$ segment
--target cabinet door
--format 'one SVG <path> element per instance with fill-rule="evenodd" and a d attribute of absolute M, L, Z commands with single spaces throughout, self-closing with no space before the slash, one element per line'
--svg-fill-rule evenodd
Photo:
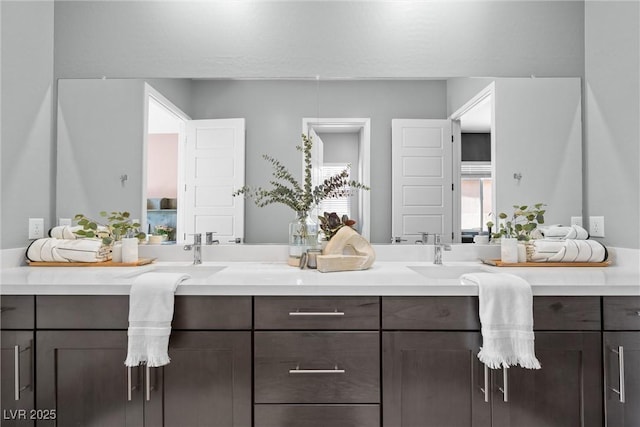
<path fill-rule="evenodd" d="M 440 427 L 491 426 L 491 410 L 490 403 L 485 401 L 487 382 L 484 367 L 478 360 L 476 356 L 481 343 L 479 333 L 471 332 L 383 332 L 383 426 L 388 427 Z"/>
<path fill-rule="evenodd" d="M 161 368 L 149 368 L 149 394 L 145 396 L 145 424 L 150 427 L 200 427 L 249 427 L 251 423 L 251 332 L 241 332 L 173 331 L 170 338 L 169 351 L 171 363 Z"/>
<path fill-rule="evenodd" d="M 640 425 L 640 332 L 604 332 L 604 352 L 606 421 L 608 427 L 634 427 Z M 622 349 L 622 357 L 619 356 Z"/>
<path fill-rule="evenodd" d="M 2 426 L 34 426 L 33 415 L 34 404 L 33 357 L 33 331 L 1 331 L 1 366 L 0 370 L 1 390 Z"/>
<path fill-rule="evenodd" d="M 493 371 L 493 426 L 498 427 L 531 427 L 602 426 L 602 416 L 601 338 L 599 332 L 536 332 L 535 339 L 536 354 L 542 366 L 541 370 L 530 370 L 514 367 L 503 371 L 499 370 Z"/>
<path fill-rule="evenodd" d="M 41 410 L 56 410 L 57 421 L 38 422 L 38 426 L 97 426 L 104 427 L 143 426 L 142 377 L 141 367 L 128 369 L 124 365 L 127 349 L 127 331 L 38 331 L 36 335 L 37 353 L 37 408 Z"/>

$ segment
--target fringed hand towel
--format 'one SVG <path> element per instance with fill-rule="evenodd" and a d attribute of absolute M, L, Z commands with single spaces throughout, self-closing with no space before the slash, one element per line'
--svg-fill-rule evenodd
<path fill-rule="evenodd" d="M 130 295 L 128 339 L 128 353 L 124 364 L 129 367 L 135 367 L 142 363 L 150 367 L 159 367 L 169 363 L 168 346 L 174 307 L 174 293 L 179 283 L 191 276 L 185 274 L 173 273 L 157 273 L 151 272 L 142 274 L 136 278 L 131 288 Z"/>
<path fill-rule="evenodd" d="M 478 355 L 479 360 L 493 369 L 518 365 L 528 369 L 541 369 L 540 364 L 535 355 L 534 346 L 533 319 L 533 300 L 531 288 L 528 282 L 521 278 L 512 274 L 504 273 L 473 273 L 462 275 L 460 279 L 465 284 L 474 284 L 478 286 L 479 298 L 479 312 L 483 344 Z"/>
<path fill-rule="evenodd" d="M 570 239 L 579 240 L 585 240 L 589 238 L 589 234 L 586 229 L 580 226 L 574 224 L 570 226 L 553 225 L 549 226 L 540 226 L 538 230 L 539 230 L 543 238 L 547 239 L 566 240 Z"/>

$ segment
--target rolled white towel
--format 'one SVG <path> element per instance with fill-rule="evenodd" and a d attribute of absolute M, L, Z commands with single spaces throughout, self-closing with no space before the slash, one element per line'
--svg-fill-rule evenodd
<path fill-rule="evenodd" d="M 566 240 L 570 239 L 581 240 L 585 240 L 589 238 L 589 233 L 583 227 L 576 225 L 567 226 L 557 225 L 553 225 L 549 226 L 540 226 L 538 229 L 544 237 L 546 239 L 551 239 Z"/>
<path fill-rule="evenodd" d="M 74 240 L 68 239 L 45 238 L 38 239 L 31 243 L 27 249 L 26 256 L 28 260 L 33 261 L 56 262 L 85 262 L 89 263 L 106 261 L 110 258 L 111 250 L 109 246 L 104 245 L 100 239 L 78 239 Z"/>
<path fill-rule="evenodd" d="M 533 240 L 534 251 L 531 257 L 531 261 L 536 262 L 602 262 L 606 260 L 608 256 L 605 246 L 598 242 L 593 240 L 546 240 Z"/>

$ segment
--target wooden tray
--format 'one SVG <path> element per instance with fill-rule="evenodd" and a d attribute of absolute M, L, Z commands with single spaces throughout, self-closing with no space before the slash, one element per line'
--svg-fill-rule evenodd
<path fill-rule="evenodd" d="M 500 267 L 606 267 L 611 265 L 611 261 L 597 262 L 535 262 L 513 263 L 505 263 L 498 259 L 482 259 L 481 261 L 485 264 Z"/>
<path fill-rule="evenodd" d="M 131 267 L 147 265 L 153 262 L 156 258 L 139 258 L 138 261 L 131 263 L 117 263 L 112 261 L 94 262 L 47 262 L 27 261 L 29 266 L 38 267 Z"/>

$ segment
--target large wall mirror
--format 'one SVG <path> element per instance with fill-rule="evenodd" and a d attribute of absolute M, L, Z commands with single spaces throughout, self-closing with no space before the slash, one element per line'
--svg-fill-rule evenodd
<path fill-rule="evenodd" d="M 477 163 L 484 164 L 484 177 L 461 176 L 461 162 L 468 161 L 468 146 L 463 157 L 461 139 L 452 143 L 450 160 L 443 166 L 457 185 L 442 198 L 450 198 L 451 240 L 459 242 L 464 231 L 479 231 L 488 212 L 508 210 L 512 204 L 543 202 L 548 204 L 548 220 L 557 223 L 567 223 L 570 216 L 580 216 L 582 203 L 580 79 L 528 79 L 320 80 L 312 78 L 292 80 L 178 79 L 62 79 L 58 81 L 57 172 L 56 217 L 68 218 L 79 212 L 95 216 L 102 210 L 126 210 L 149 226 L 179 224 L 197 198 L 217 210 L 215 216 L 228 218 L 222 222 L 192 221 L 194 228 L 179 227 L 178 242 L 189 232 L 215 231 L 222 244 L 240 235 L 246 243 L 286 243 L 287 225 L 294 213 L 279 205 L 258 208 L 250 201 L 245 202 L 243 215 L 232 210 L 240 205 L 227 190 L 239 185 L 233 178 L 243 178 L 248 185 L 266 185 L 271 177 L 271 166 L 260 157 L 266 153 L 284 162 L 295 176 L 302 176 L 302 163 L 297 149 L 303 124 L 326 118 L 367 120 L 368 144 L 366 155 L 362 145 L 364 128 L 356 124 L 318 128 L 325 145 L 327 163 L 351 163 L 354 170 L 370 172 L 368 197 L 356 199 L 354 207 L 372 243 L 389 243 L 396 230 L 392 230 L 394 179 L 392 163 L 392 122 L 396 119 L 419 120 L 450 120 L 452 135 L 476 134 L 463 139 L 484 141 L 484 148 L 470 151 L 486 153 Z M 207 125 L 201 145 L 210 147 L 218 155 L 203 155 L 199 164 L 211 181 L 210 190 L 187 197 L 183 194 L 185 174 L 183 135 L 188 134 L 188 120 Z M 489 105 L 489 126 L 480 130 L 466 127 L 475 108 Z M 467 196 L 476 179 L 487 187 L 490 197 Z M 405 228 L 400 233 L 413 243 L 411 236 L 420 231 L 437 232 L 448 231 Z M 219 147 L 208 136 L 225 134 L 229 142 Z M 408 221 L 415 228 L 424 228 L 430 224 Z M 243 145 L 243 150 L 233 151 L 234 144 Z M 473 184 L 458 186 L 466 179 Z"/>

